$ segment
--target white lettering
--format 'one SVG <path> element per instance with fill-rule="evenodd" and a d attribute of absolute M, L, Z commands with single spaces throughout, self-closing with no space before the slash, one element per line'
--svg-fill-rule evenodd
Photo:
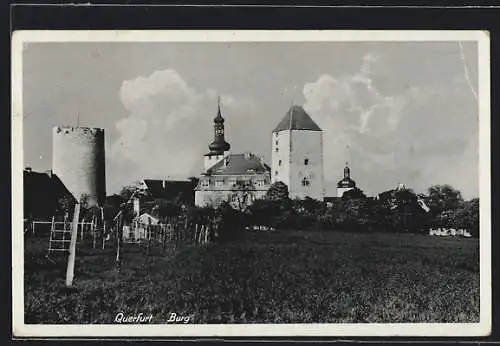
<path fill-rule="evenodd" d="M 168 322 L 175 322 L 176 320 L 176 313 L 172 313 L 171 312 L 170 317 L 167 321 Z"/>
<path fill-rule="evenodd" d="M 190 316 L 180 316 L 173 312 L 171 312 L 168 321 L 167 319 L 167 323 L 182 323 L 186 324 L 189 323 L 190 319 Z"/>
<path fill-rule="evenodd" d="M 122 323 L 123 317 L 124 319 L 124 314 L 121 312 L 117 314 L 115 318 L 115 323 Z"/>

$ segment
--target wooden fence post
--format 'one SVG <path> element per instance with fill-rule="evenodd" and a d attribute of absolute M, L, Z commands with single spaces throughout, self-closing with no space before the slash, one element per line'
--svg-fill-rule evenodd
<path fill-rule="evenodd" d="M 117 247 L 115 263 L 117 267 L 120 267 L 121 255 L 120 257 L 121 249 L 121 234 L 123 231 L 123 221 L 122 213 L 121 211 L 116 224 L 116 237 Z"/>
<path fill-rule="evenodd" d="M 73 221 L 72 225 L 71 236 L 69 251 L 68 261 L 66 277 L 66 286 L 71 287 L 73 283 L 74 273 L 74 268 L 76 252 L 77 230 L 79 218 L 80 208 L 80 204 L 76 203 L 74 211 Z"/>
<path fill-rule="evenodd" d="M 193 239 L 194 237 L 194 245 L 196 245 L 196 239 L 198 231 L 198 225 L 196 222 L 194 235 Z"/>

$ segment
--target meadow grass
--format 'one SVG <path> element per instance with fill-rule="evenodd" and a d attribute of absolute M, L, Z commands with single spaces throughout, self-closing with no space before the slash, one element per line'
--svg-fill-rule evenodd
<path fill-rule="evenodd" d="M 421 322 L 479 322 L 479 245 L 477 239 L 431 237 L 423 235 L 378 233 L 312 232 L 284 231 L 249 233 L 239 240 L 221 244 L 213 244 L 200 248 L 187 248 L 172 257 L 155 250 L 147 257 L 136 248 L 126 247 L 122 255 L 122 265 L 118 272 L 115 267 L 113 250 L 81 249 L 77 256 L 74 288 L 65 288 L 65 257 L 53 263 L 44 258 L 47 242 L 46 238 L 25 238 L 25 323 L 87 323 L 111 324 L 119 311 L 129 315 L 137 313 L 153 314 L 153 323 L 165 323 L 172 312 L 191 317 L 191 323 L 380 323 Z"/>

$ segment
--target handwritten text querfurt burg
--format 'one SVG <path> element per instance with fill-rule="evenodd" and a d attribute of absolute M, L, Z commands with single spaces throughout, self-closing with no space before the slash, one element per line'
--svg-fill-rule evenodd
<path fill-rule="evenodd" d="M 130 324 L 151 323 L 154 315 L 148 314 L 140 313 L 133 315 L 126 315 L 122 312 L 119 312 L 115 317 L 114 322 L 120 324 Z M 178 324 L 180 323 L 187 324 L 191 320 L 190 316 L 185 316 L 179 315 L 175 312 L 171 312 L 168 316 L 166 323 L 174 323 Z"/>
<path fill-rule="evenodd" d="M 123 324 L 130 323 L 128 324 L 147 323 L 151 323 L 152 319 L 153 319 L 153 315 L 151 314 L 148 315 L 143 313 L 139 313 L 134 315 L 126 315 L 122 312 L 119 312 L 115 317 L 114 323 Z"/>

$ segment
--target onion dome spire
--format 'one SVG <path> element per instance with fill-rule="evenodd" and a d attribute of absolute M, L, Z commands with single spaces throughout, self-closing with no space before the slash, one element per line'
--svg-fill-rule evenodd
<path fill-rule="evenodd" d="M 344 175 L 343 179 L 338 182 L 337 187 L 340 188 L 352 188 L 356 187 L 356 183 L 351 179 L 350 174 L 350 167 L 349 169 L 348 164 L 346 161 L 346 165 L 344 169 Z"/>
<path fill-rule="evenodd" d="M 218 108 L 217 115 L 214 119 L 214 123 L 224 123 L 225 120 L 224 119 L 221 114 L 220 99 L 220 95 L 218 98 Z"/>
<path fill-rule="evenodd" d="M 222 117 L 220 103 L 220 96 L 218 99 L 218 108 L 217 115 L 214 119 L 214 140 L 209 146 L 210 152 L 213 153 L 219 154 L 230 150 L 230 144 L 225 141 L 224 134 L 224 118 Z"/>

